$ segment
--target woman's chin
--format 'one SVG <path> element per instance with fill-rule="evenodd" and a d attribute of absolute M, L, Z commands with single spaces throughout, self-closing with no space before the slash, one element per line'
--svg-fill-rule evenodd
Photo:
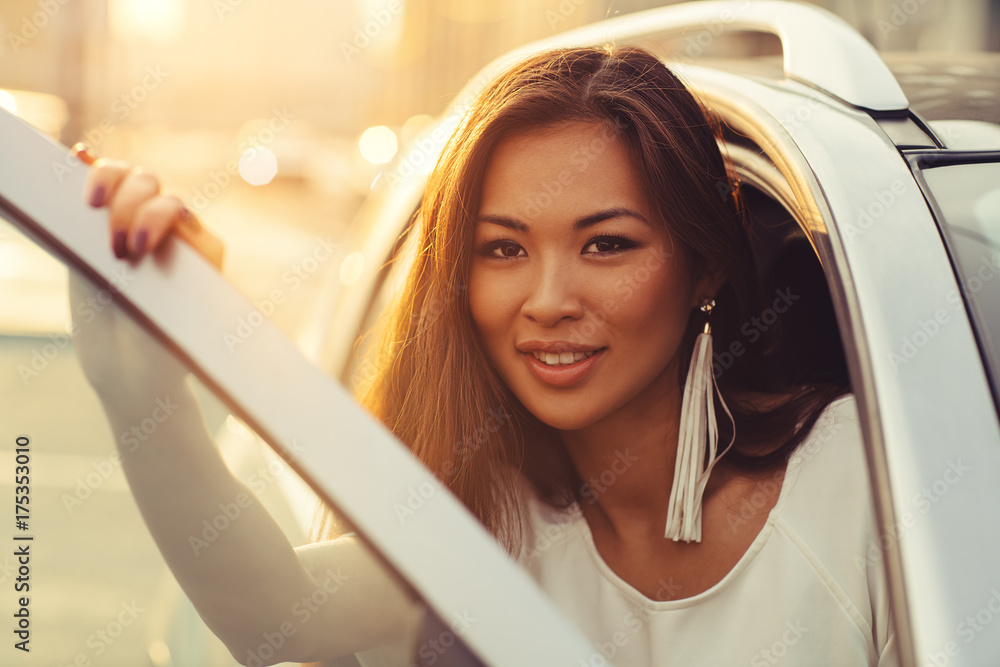
<path fill-rule="evenodd" d="M 577 405 L 569 405 L 564 407 L 544 406 L 529 406 L 529 410 L 540 421 L 550 427 L 560 431 L 574 431 L 588 427 L 597 421 L 597 416 L 588 411 L 583 410 Z"/>

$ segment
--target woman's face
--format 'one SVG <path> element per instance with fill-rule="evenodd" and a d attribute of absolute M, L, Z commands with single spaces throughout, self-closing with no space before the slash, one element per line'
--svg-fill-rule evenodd
<path fill-rule="evenodd" d="M 628 406 L 641 409 L 677 390 L 677 352 L 691 311 L 703 294 L 713 295 L 721 282 L 718 272 L 695 279 L 672 236 L 652 216 L 637 173 L 611 125 L 571 123 L 515 134 L 504 139 L 492 152 L 485 174 L 470 266 L 469 294 L 472 319 L 496 368 L 518 399 L 541 421 L 562 431 L 588 427 Z"/>

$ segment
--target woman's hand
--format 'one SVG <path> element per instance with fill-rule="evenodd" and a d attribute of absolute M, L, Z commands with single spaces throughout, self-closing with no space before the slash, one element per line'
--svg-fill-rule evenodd
<path fill-rule="evenodd" d="M 91 165 L 83 193 L 84 199 L 94 208 L 107 207 L 109 211 L 110 237 L 115 255 L 120 258 L 130 257 L 136 259 L 156 250 L 171 232 L 175 232 L 215 266 L 221 270 L 224 251 L 223 243 L 204 228 L 179 197 L 162 193 L 159 179 L 153 174 L 123 161 L 96 157 L 89 149 L 79 144 L 73 149 L 81 160 Z"/>
<path fill-rule="evenodd" d="M 104 403 L 107 410 L 122 414 L 145 410 L 157 398 L 177 390 L 186 375 L 184 366 L 125 312 L 112 301 L 113 293 L 104 294 L 89 281 L 71 270 L 69 277 L 70 310 L 74 325 L 76 354 L 86 377 Z M 83 194 L 84 199 L 94 207 L 108 207 L 111 244 L 117 257 L 139 258 L 155 251 L 171 232 L 175 232 L 217 267 L 222 267 L 223 243 L 199 224 L 177 196 L 161 194 L 159 179 L 155 175 L 120 161 L 97 158 L 80 144 L 73 150 L 81 160 L 91 165 Z"/>

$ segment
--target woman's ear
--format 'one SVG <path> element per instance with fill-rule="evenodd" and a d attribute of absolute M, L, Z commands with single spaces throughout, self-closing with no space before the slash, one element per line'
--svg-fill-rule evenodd
<path fill-rule="evenodd" d="M 718 265 L 714 263 L 708 263 L 703 270 L 695 288 L 694 295 L 694 302 L 692 307 L 698 307 L 700 299 L 704 296 L 711 298 L 715 297 L 726 281 L 726 275 Z"/>

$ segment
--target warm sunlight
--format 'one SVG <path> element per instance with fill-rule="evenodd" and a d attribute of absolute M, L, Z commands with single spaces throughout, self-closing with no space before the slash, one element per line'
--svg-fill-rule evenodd
<path fill-rule="evenodd" d="M 136 43 L 151 43 L 160 45 L 169 44 L 178 38 L 184 26 L 188 0 L 110 0 L 108 7 L 108 20 L 111 31 L 115 38 L 123 42 Z"/>

